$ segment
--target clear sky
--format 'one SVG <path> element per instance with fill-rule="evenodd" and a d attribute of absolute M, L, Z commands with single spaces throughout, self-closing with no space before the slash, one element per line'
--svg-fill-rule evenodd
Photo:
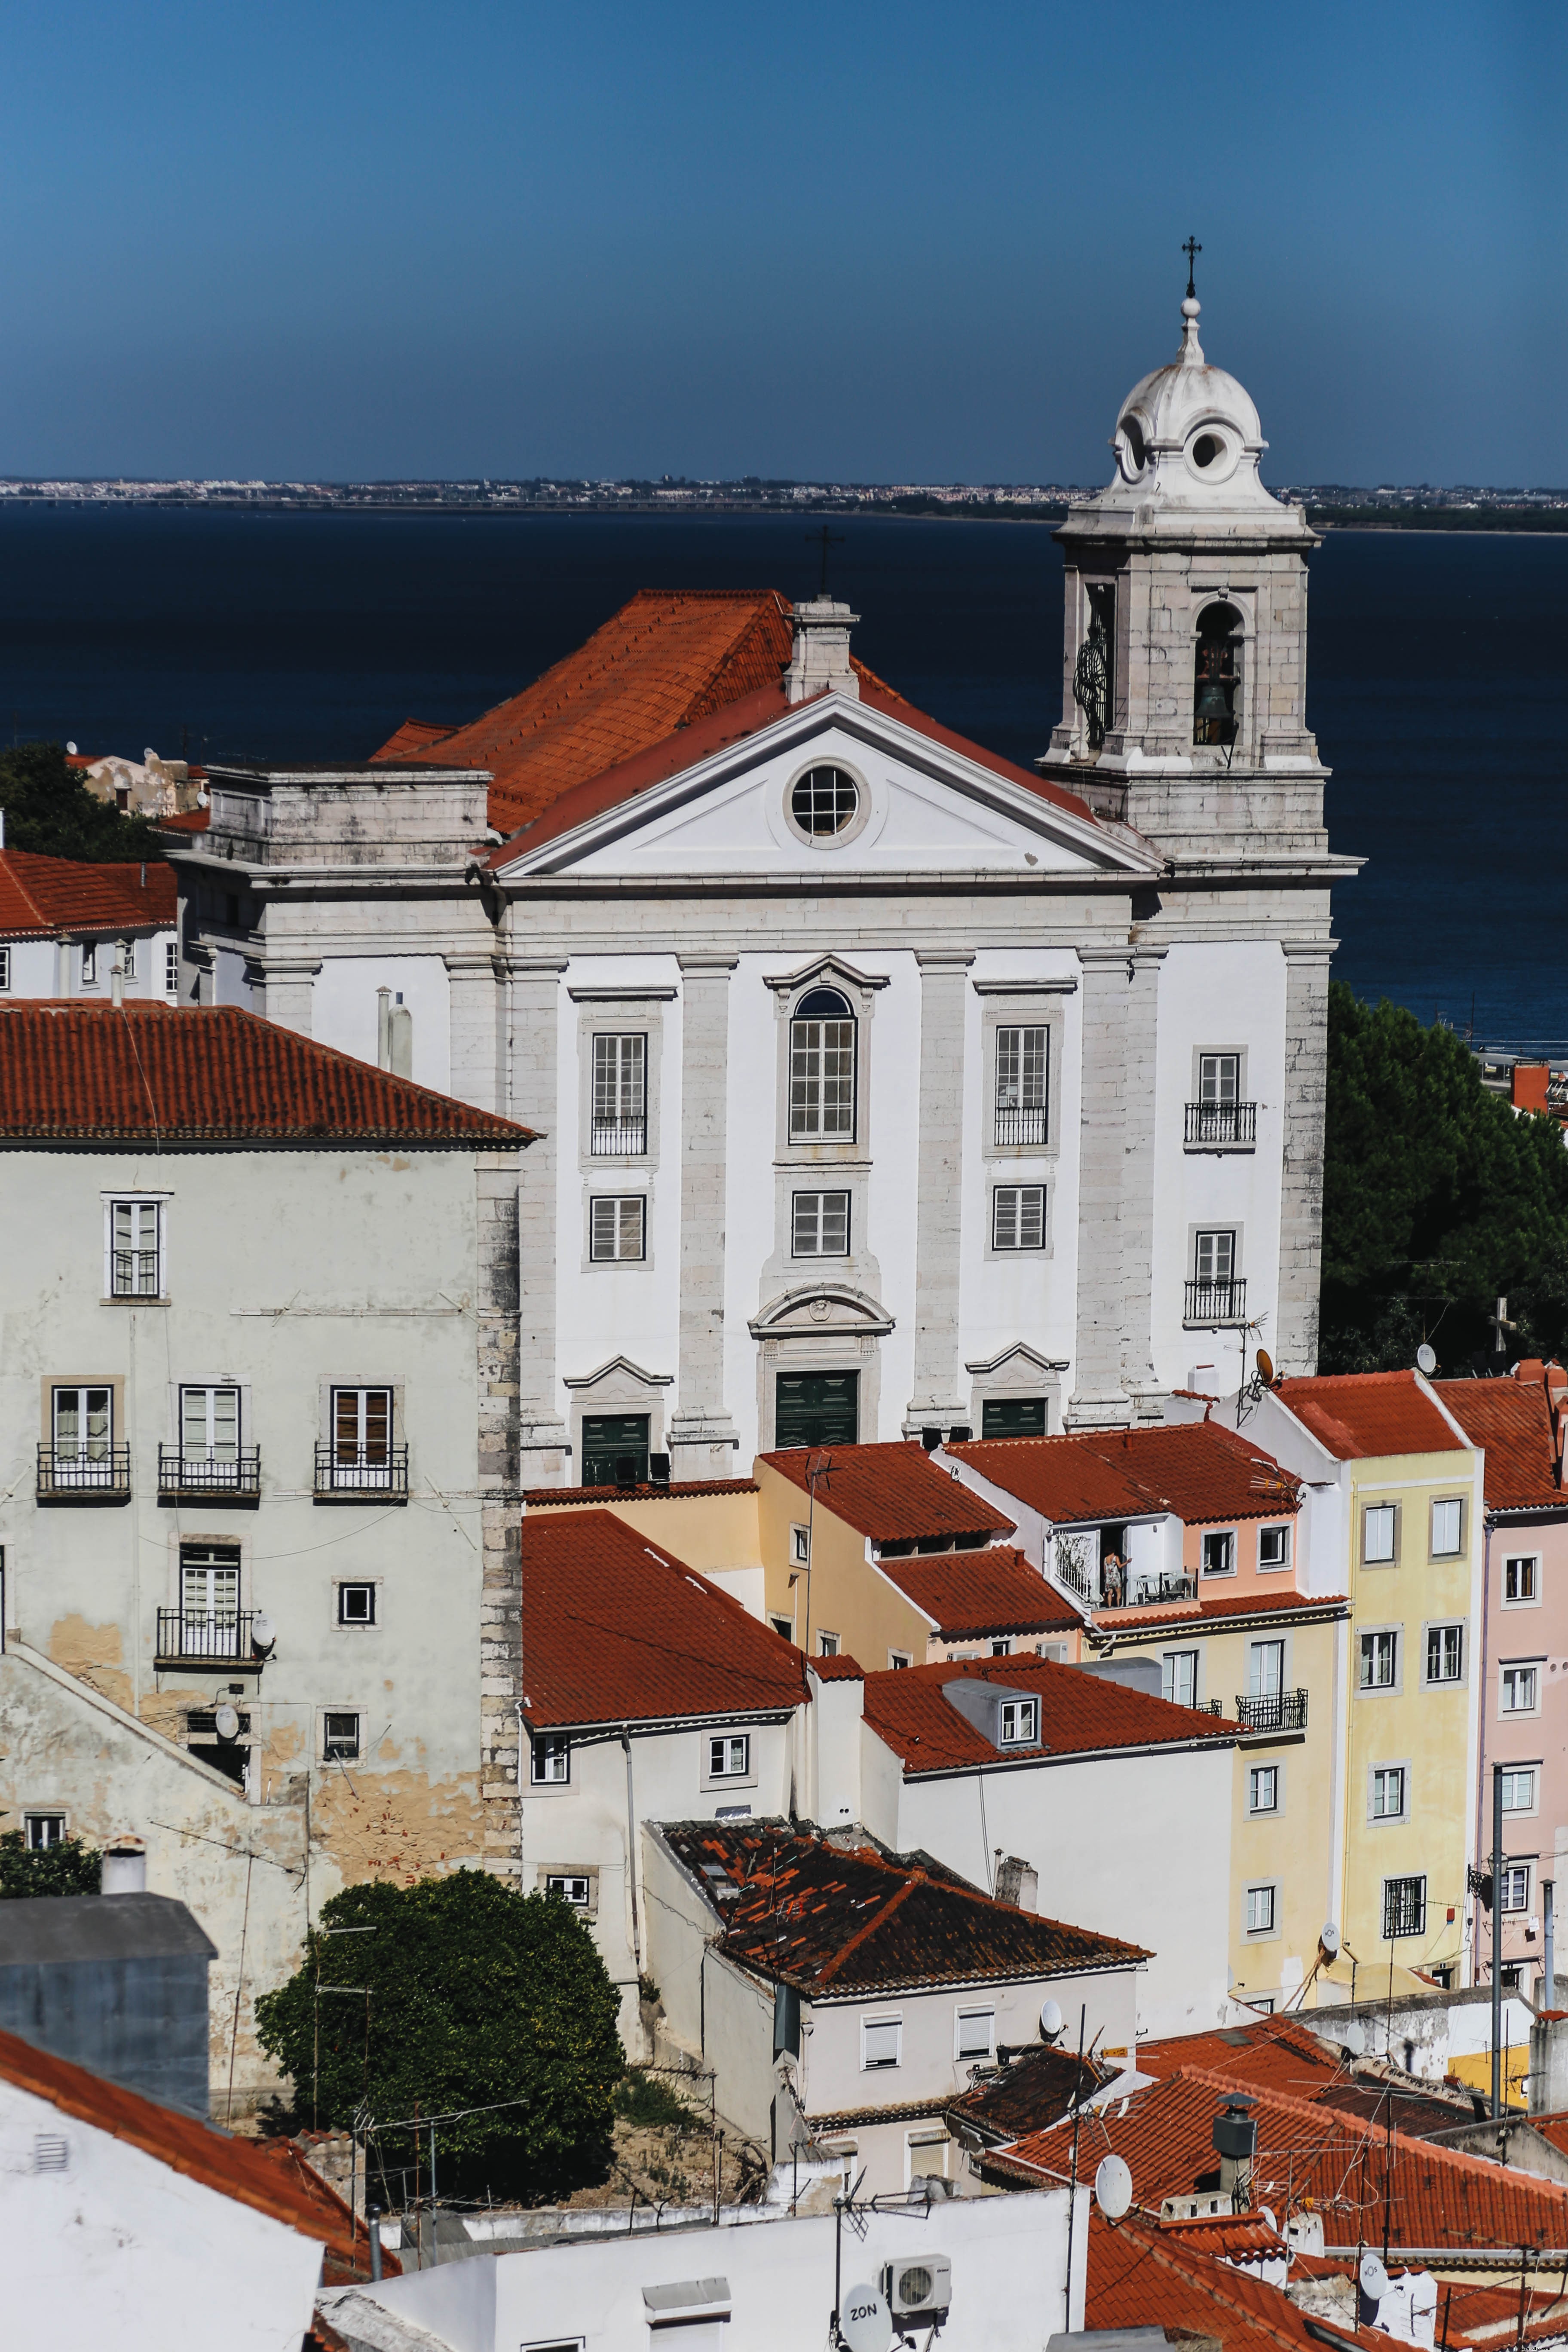
<path fill-rule="evenodd" d="M 1314 0 L 1290 6 L 1083 0 L 847 0 L 834 7 L 472 0 L 5 0 L 0 8 L 0 471 L 327 477 L 569 474 L 1100 481 L 1119 398 L 1177 347 L 1184 236 L 1196 232 L 1205 350 L 1246 382 L 1262 409 L 1272 481 L 1568 483 L 1568 9 L 1562 0 Z"/>

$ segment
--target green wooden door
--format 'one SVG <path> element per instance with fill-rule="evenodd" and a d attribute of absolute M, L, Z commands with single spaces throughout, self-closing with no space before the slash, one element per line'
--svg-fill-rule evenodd
<path fill-rule="evenodd" d="M 650 1417 L 646 1414 L 584 1417 L 580 1483 L 586 1486 L 625 1485 L 646 1482 L 648 1477 Z"/>
<path fill-rule="evenodd" d="M 984 1401 L 983 1408 L 982 1435 L 984 1439 L 1042 1436 L 1046 1433 L 1046 1400 L 1042 1397 Z"/>
<path fill-rule="evenodd" d="M 776 1392 L 775 1444 L 779 1450 L 856 1444 L 858 1436 L 858 1372 L 778 1375 Z"/>

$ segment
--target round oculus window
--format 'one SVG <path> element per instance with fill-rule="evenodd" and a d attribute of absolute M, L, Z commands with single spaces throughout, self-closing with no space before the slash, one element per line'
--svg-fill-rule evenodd
<path fill-rule="evenodd" d="M 1194 466 L 1201 469 L 1208 468 L 1224 454 L 1225 443 L 1216 436 L 1208 432 L 1200 435 L 1192 446 L 1191 457 Z"/>
<path fill-rule="evenodd" d="M 815 838 L 828 838 L 840 834 L 854 821 L 860 805 L 860 788 L 849 772 L 831 764 L 812 767 L 795 781 L 791 793 L 791 814 L 800 831 Z"/>

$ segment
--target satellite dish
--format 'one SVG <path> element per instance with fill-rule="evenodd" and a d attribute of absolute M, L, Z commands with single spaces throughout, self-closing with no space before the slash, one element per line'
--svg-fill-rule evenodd
<path fill-rule="evenodd" d="M 876 2285 L 866 2284 L 851 2287 L 845 2294 L 838 2316 L 838 2337 L 850 2352 L 887 2352 L 893 2330 L 889 2308 Z"/>
<path fill-rule="evenodd" d="M 1424 1375 L 1429 1377 L 1436 1370 L 1437 1360 L 1435 1351 L 1428 1343 L 1423 1341 L 1416 1352 L 1416 1365 Z"/>
<path fill-rule="evenodd" d="M 1379 2303 L 1388 2291 L 1389 2280 L 1384 2264 L 1377 2253 L 1369 2249 L 1363 2254 L 1359 2266 L 1358 2276 L 1362 2292 L 1371 2302 Z"/>
<path fill-rule="evenodd" d="M 1118 2221 L 1125 2215 L 1132 2201 L 1132 2182 L 1129 2167 L 1121 2157 L 1111 2154 L 1103 2158 L 1095 2175 L 1094 2194 L 1096 2202 L 1108 2221 Z"/>
<path fill-rule="evenodd" d="M 269 1614 L 263 1612 L 257 1612 L 252 1618 L 252 1647 L 263 1651 L 270 1649 L 276 1641 L 276 1627 Z"/>
<path fill-rule="evenodd" d="M 1266 1385 L 1272 1385 L 1275 1378 L 1275 1371 L 1272 1359 L 1266 1349 L 1259 1348 L 1256 1354 L 1256 1367 L 1258 1374 Z"/>
<path fill-rule="evenodd" d="M 1333 1920 L 1328 1920 L 1320 1932 L 1319 1944 L 1321 1949 L 1328 1959 L 1332 1960 L 1339 1952 L 1341 1940 L 1339 1929 Z"/>
<path fill-rule="evenodd" d="M 1053 2042 L 1060 2035 L 1063 2026 L 1063 2019 L 1061 2010 L 1055 2000 L 1047 1999 L 1043 2004 L 1040 2013 L 1039 2022 L 1042 2038 L 1048 2042 Z"/>
<path fill-rule="evenodd" d="M 219 1737 L 226 1741 L 234 1739 L 239 1729 L 239 1717 L 232 1706 L 226 1704 L 219 1706 L 215 1713 L 215 1727 Z"/>

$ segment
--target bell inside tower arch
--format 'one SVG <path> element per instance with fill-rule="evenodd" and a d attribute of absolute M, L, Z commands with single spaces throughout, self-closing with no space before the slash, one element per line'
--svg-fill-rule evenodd
<path fill-rule="evenodd" d="M 1199 617 L 1194 655 L 1194 742 L 1200 745 L 1232 746 L 1237 739 L 1241 672 L 1242 622 L 1239 614 L 1228 604 L 1209 605 Z"/>

